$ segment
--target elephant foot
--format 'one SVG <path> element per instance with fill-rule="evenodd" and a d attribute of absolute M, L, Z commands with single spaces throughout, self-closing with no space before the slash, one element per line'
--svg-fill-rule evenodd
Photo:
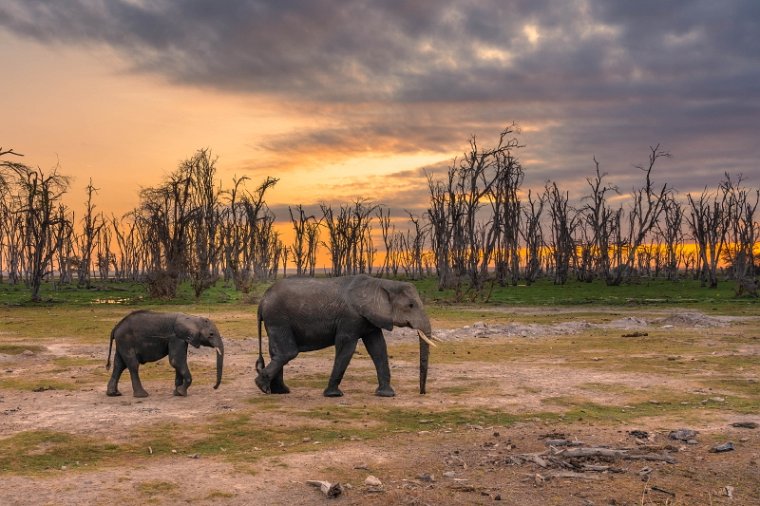
<path fill-rule="evenodd" d="M 394 397 L 395 395 L 395 391 L 389 386 L 385 387 L 380 387 L 376 390 L 375 395 L 382 397 Z"/>
<path fill-rule="evenodd" d="M 284 385 L 278 386 L 273 386 L 275 385 L 271 386 L 271 393 L 274 394 L 289 394 L 290 392 L 290 388 Z"/>
<path fill-rule="evenodd" d="M 268 394 L 272 393 L 271 387 L 269 382 L 264 379 L 261 375 L 258 375 L 255 379 L 255 383 L 257 386 L 263 393 Z"/>
<path fill-rule="evenodd" d="M 149 395 L 146 391 L 142 390 L 144 391 L 135 391 L 132 395 L 136 398 L 145 398 L 149 396 Z"/>
<path fill-rule="evenodd" d="M 331 388 L 329 387 L 324 391 L 323 395 L 326 397 L 340 397 L 344 395 L 342 391 L 338 388 L 337 387 Z"/>
<path fill-rule="evenodd" d="M 107 396 L 112 397 L 117 397 L 123 395 L 118 391 L 107 391 L 106 394 Z"/>
<path fill-rule="evenodd" d="M 176 388 L 173 393 L 174 396 L 178 396 L 185 397 L 187 396 L 187 391 L 186 389 L 182 389 Z"/>

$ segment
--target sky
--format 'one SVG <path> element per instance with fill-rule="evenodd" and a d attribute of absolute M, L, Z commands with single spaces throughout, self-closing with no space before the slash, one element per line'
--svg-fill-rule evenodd
<path fill-rule="evenodd" d="M 659 161 L 652 175 L 656 184 L 668 183 L 683 196 L 718 186 L 724 172 L 743 174 L 748 185 L 760 186 L 760 4 L 757 0 L 631 1 L 575 0 L 430 0 L 409 1 L 293 0 L 2 0 L 0 10 L 0 147 L 24 154 L 23 163 L 73 177 L 66 201 L 73 207 L 84 200 L 84 189 L 92 177 L 99 211 L 120 214 L 138 205 L 140 188 L 155 185 L 199 148 L 211 148 L 224 186 L 229 187 L 233 177 L 249 176 L 251 190 L 268 176 L 281 179 L 266 198 L 280 220 L 287 220 L 287 206 L 349 203 L 361 198 L 390 207 L 397 214 L 422 214 L 428 202 L 426 173 L 438 174 L 465 152 L 473 135 L 481 147 L 493 147 L 502 128 L 516 123 L 522 148 L 516 153 L 525 170 L 524 188 L 540 189 L 551 179 L 577 199 L 587 192 L 586 178 L 593 176 L 595 157 L 609 181 L 625 192 L 640 184 L 650 147 L 658 144 L 673 156 Z"/>

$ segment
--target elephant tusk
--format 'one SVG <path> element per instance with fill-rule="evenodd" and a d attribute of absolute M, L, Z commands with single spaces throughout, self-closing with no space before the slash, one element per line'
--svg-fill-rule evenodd
<path fill-rule="evenodd" d="M 221 356 L 223 355 L 222 352 L 219 347 L 215 347 L 214 349 L 216 350 L 217 354 Z"/>
<path fill-rule="evenodd" d="M 420 330 L 418 330 L 418 334 L 419 338 L 426 342 L 428 344 L 433 347 L 437 347 L 437 345 L 426 336 L 425 333 Z"/>

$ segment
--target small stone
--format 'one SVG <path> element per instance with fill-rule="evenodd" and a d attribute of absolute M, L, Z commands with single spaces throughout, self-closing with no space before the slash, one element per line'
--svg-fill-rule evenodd
<path fill-rule="evenodd" d="M 374 487 L 378 487 L 382 486 L 382 482 L 376 477 L 372 475 L 369 475 L 364 481 L 365 485 Z"/>
<path fill-rule="evenodd" d="M 735 449 L 733 443 L 731 442 L 728 442 L 718 445 L 715 446 L 710 449 L 710 452 L 715 453 L 721 453 L 725 452 L 732 451 Z"/>
<path fill-rule="evenodd" d="M 447 471 L 443 473 L 443 476 L 446 478 L 455 478 L 456 474 L 454 471 Z"/>
<path fill-rule="evenodd" d="M 306 443 L 311 442 L 311 438 L 309 437 L 304 437 L 302 440 L 303 443 Z"/>
<path fill-rule="evenodd" d="M 685 442 L 694 439 L 699 432 L 689 429 L 682 428 L 675 431 L 671 431 L 669 435 L 670 439 L 683 441 Z"/>
<path fill-rule="evenodd" d="M 417 476 L 417 477 L 420 481 L 427 482 L 435 482 L 435 480 L 434 475 L 433 475 L 429 473 L 423 473 Z"/>

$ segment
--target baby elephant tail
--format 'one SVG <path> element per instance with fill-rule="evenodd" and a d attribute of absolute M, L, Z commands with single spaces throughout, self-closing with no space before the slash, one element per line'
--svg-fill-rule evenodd
<path fill-rule="evenodd" d="M 259 375 L 264 368 L 265 364 L 262 349 L 262 324 L 263 320 L 262 316 L 261 305 L 259 305 L 257 312 L 258 334 L 259 350 L 259 354 L 258 358 L 256 362 L 256 370 Z"/>

